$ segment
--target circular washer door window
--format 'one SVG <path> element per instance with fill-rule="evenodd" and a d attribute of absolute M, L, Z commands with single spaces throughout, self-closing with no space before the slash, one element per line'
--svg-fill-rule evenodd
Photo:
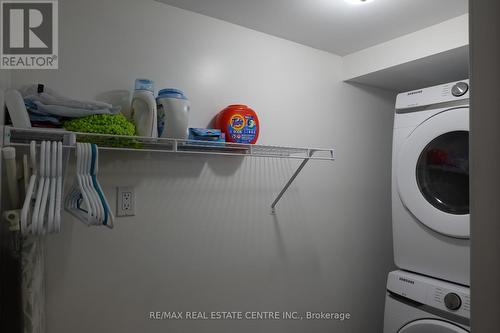
<path fill-rule="evenodd" d="M 465 131 L 453 131 L 441 135 L 429 143 L 421 153 L 416 166 L 416 175 L 418 187 L 426 200 L 439 210 L 452 214 L 461 215 L 469 214 L 469 150 L 468 148 L 469 132 Z"/>
<path fill-rule="evenodd" d="M 439 233 L 456 238 L 469 238 L 470 229 L 469 206 L 469 165 L 468 158 L 469 108 L 456 108 L 446 110 L 431 117 L 423 122 L 408 136 L 399 153 L 396 168 L 398 194 L 404 206 L 424 225 Z"/>
<path fill-rule="evenodd" d="M 410 323 L 401 328 L 397 333 L 468 333 L 468 331 L 454 324 L 445 321 L 432 319 L 422 319 Z"/>

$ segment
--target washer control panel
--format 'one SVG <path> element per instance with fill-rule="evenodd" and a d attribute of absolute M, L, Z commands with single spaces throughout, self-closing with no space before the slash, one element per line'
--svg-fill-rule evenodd
<path fill-rule="evenodd" d="M 470 319 L 470 288 L 463 286 L 402 271 L 389 272 L 387 287 L 388 291 L 406 298 L 413 301 L 466 318 Z"/>
<path fill-rule="evenodd" d="M 422 107 L 434 104 L 443 103 L 467 99 L 469 98 L 469 79 L 458 81 L 440 85 L 422 89 L 401 93 L 397 95 L 396 104 L 396 109 L 405 109 L 418 107 Z"/>

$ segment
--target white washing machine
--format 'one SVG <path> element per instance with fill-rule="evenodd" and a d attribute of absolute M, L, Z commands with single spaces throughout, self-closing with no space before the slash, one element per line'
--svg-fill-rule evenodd
<path fill-rule="evenodd" d="M 392 215 L 395 264 L 402 269 L 470 286 L 469 195 L 469 164 L 468 149 L 469 127 L 469 80 L 464 80 L 400 94 L 397 96 L 393 143 L 392 182 Z"/>
<path fill-rule="evenodd" d="M 387 283 L 387 291 L 385 307 L 384 328 L 384 333 L 463 333 L 470 332 L 470 292 L 468 287 L 454 284 L 403 271 L 390 272 Z"/>

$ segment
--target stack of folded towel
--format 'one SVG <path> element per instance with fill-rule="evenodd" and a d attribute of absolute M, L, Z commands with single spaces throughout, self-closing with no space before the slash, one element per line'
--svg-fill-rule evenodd
<path fill-rule="evenodd" d="M 95 101 L 80 101 L 69 99 L 58 94 L 51 89 L 39 84 L 27 86 L 23 91 L 21 91 L 33 127 L 62 127 L 65 120 L 84 117 L 92 115 L 107 114 L 116 114 L 120 112 L 120 107 L 111 105 L 107 103 Z"/>

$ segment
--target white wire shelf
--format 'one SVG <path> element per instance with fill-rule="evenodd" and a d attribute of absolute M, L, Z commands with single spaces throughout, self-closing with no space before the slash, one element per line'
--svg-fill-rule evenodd
<path fill-rule="evenodd" d="M 216 155 L 298 159 L 303 161 L 271 205 L 272 212 L 275 213 L 275 206 L 309 160 L 333 161 L 335 157 L 333 149 L 288 147 L 280 146 L 225 143 L 188 140 L 114 135 L 72 132 L 58 129 L 36 128 L 16 128 L 4 125 L 3 132 L 3 146 L 28 146 L 31 141 L 62 141 L 64 147 L 73 148 L 77 142 L 88 142 L 97 144 L 100 150 L 131 151 L 138 151 L 160 153 Z"/>
<path fill-rule="evenodd" d="M 109 150 L 117 150 L 132 151 L 139 150 L 149 152 L 184 153 L 193 154 L 207 154 L 261 157 L 309 159 L 316 160 L 334 160 L 334 149 L 285 147 L 281 146 L 224 143 L 188 140 L 114 135 L 71 132 L 57 129 L 35 128 L 24 129 L 6 126 L 4 130 L 4 145 L 16 145 L 29 144 L 31 140 L 40 141 L 46 140 L 51 141 L 62 141 L 67 145 L 72 145 L 76 142 L 89 142 L 96 143 L 100 149 Z"/>

